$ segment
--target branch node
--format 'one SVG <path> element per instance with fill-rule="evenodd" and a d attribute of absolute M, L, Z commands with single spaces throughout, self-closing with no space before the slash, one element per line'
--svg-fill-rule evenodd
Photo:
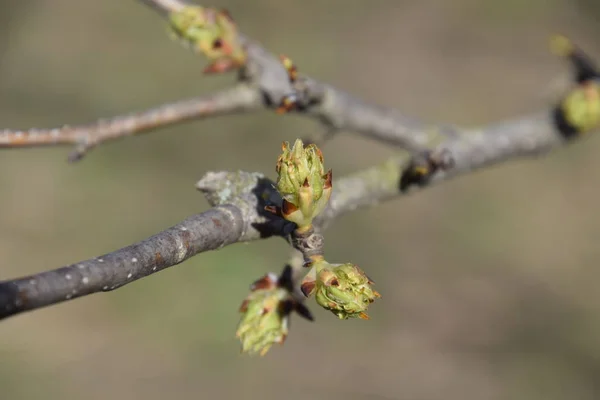
<path fill-rule="evenodd" d="M 324 256 L 324 239 L 323 235 L 316 231 L 314 227 L 312 226 L 306 230 L 301 231 L 296 229 L 291 236 L 292 246 L 303 254 L 304 264 L 306 266 L 312 263 L 314 259 L 321 258 Z"/>
<path fill-rule="evenodd" d="M 435 173 L 441 170 L 449 170 L 454 166 L 455 162 L 451 153 L 448 149 L 442 148 L 441 149 L 422 153 L 417 156 L 413 157 L 411 161 L 402 174 L 399 185 L 401 192 L 406 192 L 411 186 L 416 185 L 422 187 L 427 185 L 431 180 Z"/>

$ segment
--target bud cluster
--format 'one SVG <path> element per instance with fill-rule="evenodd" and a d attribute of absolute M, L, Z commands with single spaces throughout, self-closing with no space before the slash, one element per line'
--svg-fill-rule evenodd
<path fill-rule="evenodd" d="M 312 221 L 325 207 L 331 195 L 332 185 L 332 175 L 331 170 L 325 175 L 322 153 L 314 143 L 305 147 L 301 140 L 296 140 L 291 150 L 287 142 L 283 144 L 283 152 L 278 159 L 276 169 L 278 176 L 276 187 L 283 198 L 283 204 L 279 214 L 284 218 L 297 224 L 297 232 L 308 232 L 312 227 Z M 301 290 L 307 298 L 313 294 L 318 304 L 336 315 L 341 319 L 356 318 L 368 319 L 366 312 L 369 305 L 381 295 L 370 287 L 373 283 L 359 267 L 353 264 L 330 264 L 321 255 L 314 257 L 308 257 L 310 261 L 306 266 L 311 268 L 301 284 Z"/>
<path fill-rule="evenodd" d="M 332 187 L 332 176 L 331 169 L 325 174 L 323 154 L 315 144 L 305 146 L 301 140 L 297 140 L 291 148 L 287 142 L 283 142 L 282 153 L 277 160 L 276 169 L 278 176 L 275 186 L 282 198 L 281 207 L 269 206 L 267 210 L 297 225 L 293 235 L 296 239 L 309 241 L 315 234 L 312 222 L 325 208 L 331 195 Z M 244 301 L 240 309 L 242 316 L 236 334 L 242 344 L 242 352 L 252 354 L 264 355 L 274 343 L 283 343 L 288 334 L 290 312 L 295 311 L 307 319 L 313 320 L 309 310 L 294 295 L 294 281 L 291 268 L 288 264 L 279 278 L 274 274 L 266 275 L 251 286 L 251 293 Z M 316 241 L 321 249 L 313 253 L 305 249 L 316 250 L 311 246 L 303 246 L 295 242 L 294 247 L 303 252 L 309 271 L 301 282 L 300 288 L 305 297 L 314 296 L 317 304 L 331 312 L 341 319 L 359 318 L 369 319 L 366 312 L 369 306 L 380 294 L 372 288 L 373 282 L 359 267 L 351 263 L 339 264 L 329 264 L 322 255 L 322 242 Z"/>

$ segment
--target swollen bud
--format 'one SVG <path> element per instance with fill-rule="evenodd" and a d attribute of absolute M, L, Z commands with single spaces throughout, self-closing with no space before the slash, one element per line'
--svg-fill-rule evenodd
<path fill-rule="evenodd" d="M 283 153 L 279 156 L 276 167 L 278 175 L 276 187 L 283 198 L 282 215 L 285 219 L 296 223 L 299 229 L 305 229 L 311 226 L 312 221 L 326 206 L 331 194 L 332 186 L 332 176 L 331 171 L 324 173 L 323 156 L 319 148 L 313 144 L 305 146 L 299 138 L 290 149 L 288 142 L 284 142 L 282 147 Z"/>
<path fill-rule="evenodd" d="M 174 37 L 181 40 L 193 50 L 201 52 L 212 62 L 204 71 L 210 73 L 217 73 L 239 68 L 246 63 L 246 53 L 240 41 L 236 25 L 227 11 L 197 6 L 187 6 L 170 14 L 170 31 Z"/>
<path fill-rule="evenodd" d="M 565 97 L 560 104 L 560 108 L 563 116 L 567 123 L 580 133 L 585 133 L 597 129 L 600 125 L 600 83 L 597 81 L 588 81 L 571 90 Z"/>
<path fill-rule="evenodd" d="M 558 126 L 568 134 L 573 132 L 578 133 L 585 133 L 600 127 L 600 73 L 596 65 L 590 57 L 567 38 L 563 36 L 557 35 L 552 38 L 551 45 L 553 52 L 569 60 L 574 70 L 574 79 L 577 84 L 561 101 L 558 106 L 558 110 L 561 122 Z"/>
<path fill-rule="evenodd" d="M 284 315 L 283 304 L 284 300 L 289 297 L 289 293 L 284 289 L 277 287 L 274 277 L 267 275 L 255 284 L 255 290 L 245 299 L 240 308 L 242 313 L 242 317 L 237 330 L 236 335 L 241 341 L 243 354 L 244 353 L 265 355 L 273 343 L 283 343 L 288 333 L 288 315 Z"/>
<path fill-rule="evenodd" d="M 290 314 L 294 311 L 298 312 L 301 316 L 312 321 L 312 316 L 305 306 L 293 298 L 289 290 L 287 279 L 291 268 L 287 267 L 280 279 L 274 274 L 268 274 L 254 283 L 251 287 L 251 293 L 242 303 L 240 310 L 242 316 L 237 329 L 236 335 L 241 341 L 243 353 L 265 355 L 274 343 L 283 344 L 288 334 Z"/>
<path fill-rule="evenodd" d="M 366 313 L 368 307 L 375 299 L 381 297 L 379 293 L 371 288 L 373 283 L 359 267 L 350 263 L 334 265 L 323 262 L 321 266 L 317 265 L 316 278 L 312 292 L 314 292 L 317 303 L 342 319 L 354 318 L 369 319 Z"/>

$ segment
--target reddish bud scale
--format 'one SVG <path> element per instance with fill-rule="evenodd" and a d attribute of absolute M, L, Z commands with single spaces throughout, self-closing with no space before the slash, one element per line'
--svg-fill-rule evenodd
<path fill-rule="evenodd" d="M 317 147 L 316 150 L 316 152 L 319 158 L 321 163 L 325 162 L 324 161 L 324 157 L 322 152 L 320 148 Z M 305 147 L 309 145 L 307 144 L 306 144 Z"/>
<path fill-rule="evenodd" d="M 220 14 L 224 17 L 229 20 L 230 23 L 234 23 L 234 21 L 232 15 L 229 11 L 230 10 L 225 9 L 221 9 L 220 12 Z"/>
<path fill-rule="evenodd" d="M 219 59 L 213 62 L 203 69 L 203 74 L 215 74 L 224 73 L 233 70 L 238 69 L 241 65 L 230 59 Z"/>
<path fill-rule="evenodd" d="M 284 199 L 282 203 L 281 215 L 285 217 L 290 215 L 298 210 L 298 207 L 292 203 Z"/>
<path fill-rule="evenodd" d="M 265 289 L 272 289 L 276 287 L 277 287 L 277 277 L 272 274 L 267 274 L 253 283 L 250 288 L 252 292 L 253 291 Z"/>
<path fill-rule="evenodd" d="M 275 206 L 265 206 L 264 210 L 271 213 L 274 215 L 281 217 L 283 217 L 281 208 L 279 208 Z"/>
<path fill-rule="evenodd" d="M 327 173 L 324 178 L 325 178 L 324 189 L 328 189 L 332 188 L 332 170 L 330 169 Z"/>
<path fill-rule="evenodd" d="M 313 293 L 316 286 L 316 282 L 314 280 L 312 281 L 306 281 L 301 284 L 300 288 L 305 297 L 309 297 Z"/>
<path fill-rule="evenodd" d="M 283 98 L 281 103 L 279 107 L 276 109 L 276 113 L 279 114 L 283 114 L 289 112 L 295 108 L 296 107 L 296 103 L 292 96 L 287 96 Z"/>
<path fill-rule="evenodd" d="M 298 74 L 297 68 L 294 64 L 291 59 L 284 55 L 280 55 L 280 59 L 284 67 L 288 73 L 289 80 L 293 83 L 297 80 Z"/>
<path fill-rule="evenodd" d="M 249 301 L 248 299 L 244 299 L 241 305 L 240 304 L 239 312 L 246 312 L 248 308 Z"/>

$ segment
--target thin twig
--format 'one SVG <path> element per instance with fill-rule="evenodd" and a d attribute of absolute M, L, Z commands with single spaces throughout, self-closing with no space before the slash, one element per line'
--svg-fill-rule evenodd
<path fill-rule="evenodd" d="M 50 129 L 8 130 L 0 130 L 0 148 L 6 148 L 60 145 L 74 145 L 75 149 L 69 156 L 69 161 L 76 161 L 80 159 L 91 149 L 101 143 L 179 123 L 190 120 L 242 112 L 260 108 L 262 99 L 256 90 L 245 85 L 240 85 L 233 88 L 210 95 L 177 102 L 140 112 L 108 119 L 102 119 L 90 124 L 75 126 L 66 126 Z"/>

